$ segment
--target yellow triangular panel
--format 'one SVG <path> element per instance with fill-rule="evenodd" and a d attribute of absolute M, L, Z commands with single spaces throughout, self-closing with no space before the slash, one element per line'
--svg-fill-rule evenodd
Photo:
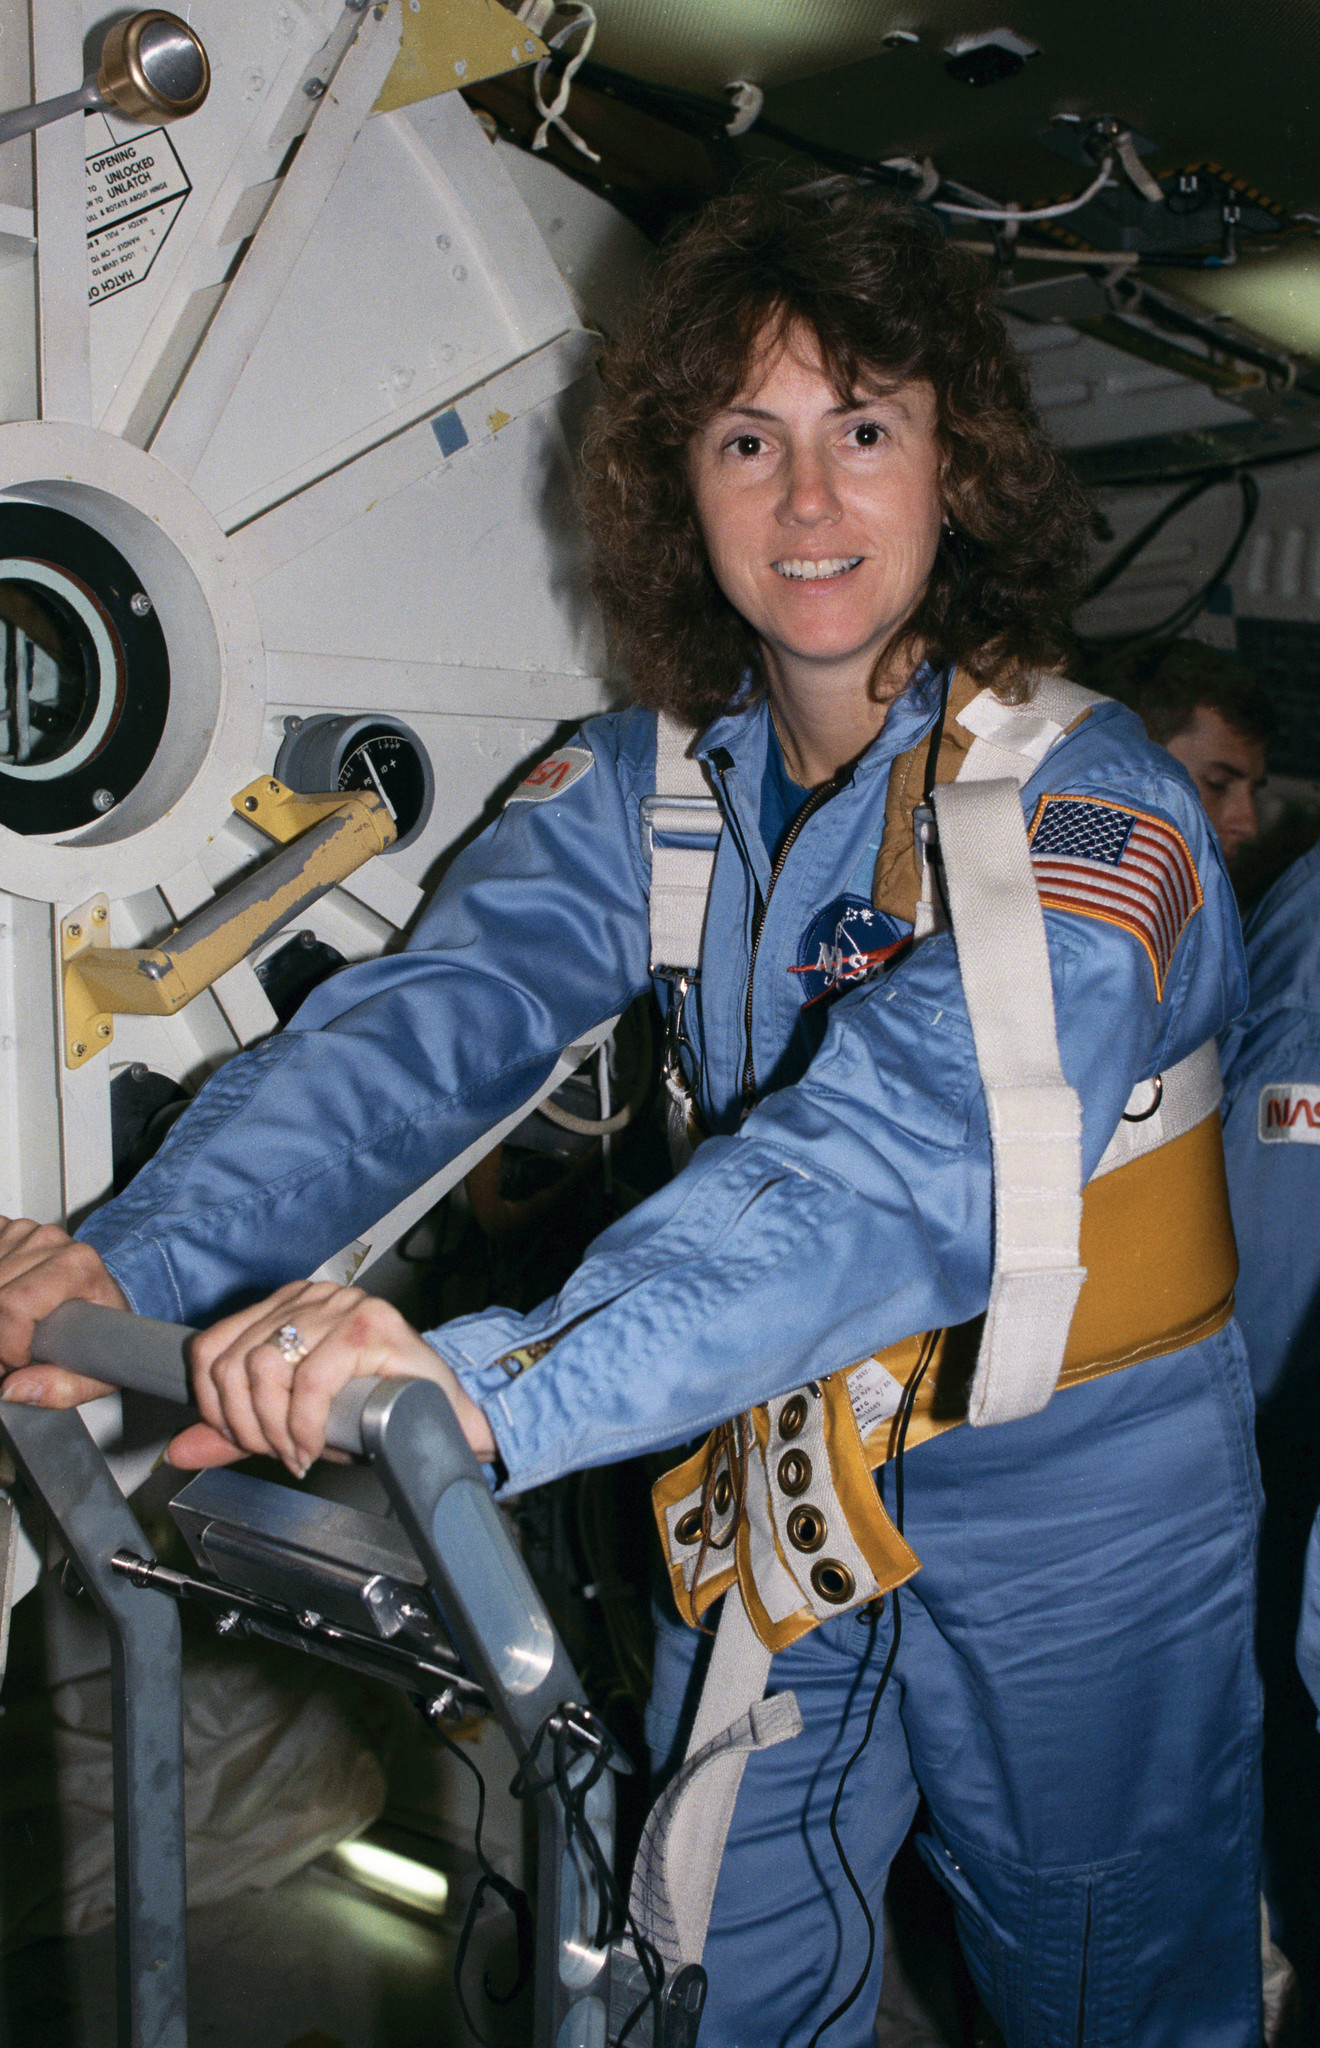
<path fill-rule="evenodd" d="M 496 0 L 396 0 L 402 11 L 401 47 L 374 111 L 389 111 L 530 64 L 547 54 L 546 44 Z"/>

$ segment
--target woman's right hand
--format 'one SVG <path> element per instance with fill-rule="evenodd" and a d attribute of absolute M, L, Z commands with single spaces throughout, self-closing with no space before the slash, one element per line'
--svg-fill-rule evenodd
<path fill-rule="evenodd" d="M 46 1364 L 30 1365 L 34 1327 L 64 1301 L 79 1300 L 127 1310 L 128 1302 L 96 1252 L 53 1225 L 0 1217 L 0 1400 L 67 1409 L 114 1390 L 102 1382 Z"/>

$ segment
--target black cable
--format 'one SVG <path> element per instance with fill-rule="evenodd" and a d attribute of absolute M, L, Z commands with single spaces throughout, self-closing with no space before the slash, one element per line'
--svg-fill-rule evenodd
<path fill-rule="evenodd" d="M 931 808 L 939 754 L 945 726 L 952 675 L 952 665 L 943 657 L 938 711 L 929 737 L 923 780 L 922 803 Z M 943 616 L 943 628 L 946 638 L 949 623 L 963 594 L 970 564 L 969 546 L 964 536 L 950 525 L 944 529 L 943 540 L 957 564 L 957 578 Z"/>
<path fill-rule="evenodd" d="M 1131 538 L 1108 561 L 1084 589 L 1078 606 L 1089 603 L 1113 582 L 1175 516 L 1211 487 L 1233 480 L 1235 472 L 1226 465 L 1199 475 L 1163 507 Z"/>
<path fill-rule="evenodd" d="M 1160 623 L 1134 633 L 1105 636 L 1079 636 L 1082 646 L 1093 651 L 1105 650 L 1133 652 L 1175 637 L 1204 610 L 1214 589 L 1225 579 L 1235 563 L 1257 513 L 1260 499 L 1259 485 L 1248 470 L 1233 472 L 1242 496 L 1242 511 L 1237 531 L 1223 557 L 1200 590 Z M 1189 486 L 1121 552 L 1127 556 L 1113 576 L 1121 572 L 1144 546 L 1174 512 L 1193 500 L 1200 491 Z M 1111 564 L 1089 588 L 1083 603 L 1115 578 L 1107 574 Z M 1213 482 L 1230 480 L 1222 471 L 1213 477 Z"/>
<path fill-rule="evenodd" d="M 947 663 L 941 675 L 940 698 L 936 718 L 929 737 L 923 780 L 922 803 L 931 808 L 936 778 L 938 759 L 945 726 L 951 682 L 951 672 Z"/>
<path fill-rule="evenodd" d="M 483 1979 L 483 1989 L 489 2002 L 499 2008 L 511 2004 L 530 1979 L 534 1965 L 534 1932 L 527 1894 L 496 1870 L 485 1853 L 483 1842 L 486 1789 L 483 1773 L 470 1756 L 447 1735 L 423 1702 L 423 1711 L 437 1739 L 474 1777 L 477 1789 L 477 1812 L 474 1830 L 474 1848 L 481 1874 L 470 1899 L 459 1938 L 454 1963 L 454 1984 L 464 2023 L 481 2048 L 494 2048 L 475 2023 L 467 2003 L 462 1981 L 471 1934 L 487 1890 L 495 1891 L 514 1915 L 519 1963 L 515 1981 L 506 1993 L 495 1992 L 488 1972 Z"/>
<path fill-rule="evenodd" d="M 862 1738 L 846 1762 L 837 1784 L 829 1818 L 829 1830 L 843 1873 L 862 1910 L 867 1928 L 867 1952 L 864 1964 L 848 1995 L 832 2009 L 813 2034 L 806 2048 L 816 2048 L 825 2032 L 854 2005 L 864 1989 L 875 1956 L 876 1924 L 865 1895 L 850 1865 L 838 1826 L 842 1798 L 850 1773 L 870 1743 L 879 1707 L 893 1670 L 901 1638 L 901 1612 L 898 1589 L 893 1589 L 893 1628 L 890 1646 L 869 1709 Z M 903 1456 L 917 1392 L 932 1359 L 942 1331 L 932 1331 L 925 1339 L 916 1369 L 901 1398 L 894 1459 L 895 1527 L 901 1537 L 904 1517 Z"/>
<path fill-rule="evenodd" d="M 590 1708 L 566 1704 L 552 1712 L 536 1733 L 527 1756 L 514 1775 L 510 1790 L 519 1799 L 535 1796 L 554 1786 L 564 1812 L 566 1847 L 580 1841 L 597 1882 L 598 1907 L 594 1946 L 605 1949 L 625 1928 L 630 1936 L 648 1989 L 613 2039 L 612 2048 L 621 2048 L 649 2004 L 655 2013 L 654 2039 L 660 2039 L 665 1968 L 662 1956 L 639 1930 L 584 1809 L 587 1795 L 607 1768 L 632 1769 L 602 1721 Z M 549 1775 L 537 1776 L 537 1767 L 548 1736 L 550 1741 L 551 1765 Z M 575 1783 L 572 1777 L 573 1763 L 589 1752 L 593 1762 Z"/>

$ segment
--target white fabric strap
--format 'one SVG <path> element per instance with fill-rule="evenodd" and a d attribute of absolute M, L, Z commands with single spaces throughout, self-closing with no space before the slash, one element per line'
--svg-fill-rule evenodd
<path fill-rule="evenodd" d="M 1053 674 L 1034 677 L 1029 698 L 1022 704 L 1005 704 L 989 689 L 984 690 L 958 715 L 956 722 L 975 735 L 973 741 L 956 778 L 960 782 L 997 780 L 1011 777 L 1023 786 L 1064 733 L 1103 698 L 1097 693 Z"/>
<path fill-rule="evenodd" d="M 1139 1082 L 1131 1093 L 1124 1115 L 1090 1179 L 1095 1180 L 1158 1149 L 1193 1129 L 1217 1108 L 1223 1095 L 1217 1044 L 1212 1038 L 1176 1065 L 1149 1080 Z"/>
<path fill-rule="evenodd" d="M 635 1863 L 629 1905 L 634 1922 L 670 1968 L 701 1962 L 721 1862 L 747 1755 L 797 1736 L 803 1726 L 794 1693 L 763 1699 L 772 1657 L 753 1632 L 736 1589 L 726 1598 L 685 1762 L 648 1817 Z"/>
<path fill-rule="evenodd" d="M 1018 782 L 1016 778 L 942 785 L 933 793 L 955 944 L 989 1116 L 994 1183 L 994 1272 L 983 1337 L 969 1401 L 968 1422 L 980 1426 L 1026 1417 L 1044 1408 L 1057 1383 L 1071 1320 L 1085 1274 L 1079 1255 L 1081 1212 L 1081 1108 L 1060 1067 L 1045 922 L 1032 870 Z"/>
<path fill-rule="evenodd" d="M 688 752 L 696 732 L 662 712 L 658 715 L 655 796 L 643 802 L 644 851 L 651 863 L 650 916 L 651 969 L 698 969 L 707 906 L 723 815 L 709 788 L 703 766 Z M 711 837 L 713 844 L 700 848 L 657 845 L 656 834 Z"/>

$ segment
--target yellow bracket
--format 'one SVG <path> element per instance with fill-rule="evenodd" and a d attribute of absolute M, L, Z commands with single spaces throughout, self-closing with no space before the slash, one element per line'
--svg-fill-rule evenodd
<path fill-rule="evenodd" d="M 386 112 L 532 64 L 549 55 L 546 43 L 497 0 L 404 0 L 400 49 L 373 112 Z"/>
<path fill-rule="evenodd" d="M 299 795 L 271 777 L 262 777 L 232 798 L 235 811 L 281 845 L 281 851 L 245 874 L 151 948 L 118 949 L 109 945 L 109 904 L 101 894 L 68 913 L 61 923 L 65 1058 L 68 1067 L 79 1068 L 113 1041 L 115 1014 L 173 1015 L 338 883 L 392 843 L 398 832 L 385 804 L 374 793 Z"/>
<path fill-rule="evenodd" d="M 231 798 L 232 809 L 241 817 L 281 844 L 287 844 L 313 825 L 345 808 L 353 800 L 338 792 L 310 795 L 297 793 L 273 777 L 260 777 Z"/>

